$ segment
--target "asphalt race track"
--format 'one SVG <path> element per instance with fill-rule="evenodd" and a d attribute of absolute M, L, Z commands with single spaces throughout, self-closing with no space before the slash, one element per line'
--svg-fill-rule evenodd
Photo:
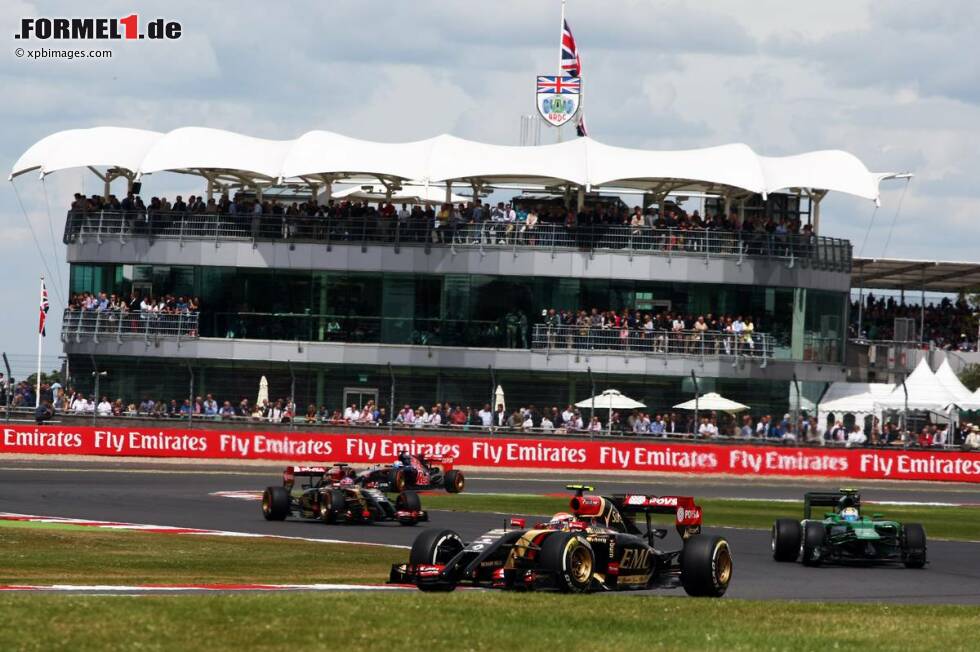
<path fill-rule="evenodd" d="M 258 490 L 281 481 L 277 467 L 253 467 L 240 471 L 217 467 L 140 464 L 125 466 L 115 462 L 0 461 L 0 512 L 65 517 L 403 545 L 410 545 L 419 530 L 390 524 L 370 526 L 326 526 L 316 521 L 265 522 L 255 501 L 211 495 L 220 491 Z M 901 566 L 805 568 L 798 564 L 780 564 L 771 560 L 768 531 L 725 528 L 705 530 L 725 536 L 732 546 L 736 572 L 727 595 L 738 598 L 980 604 L 980 543 L 929 541 L 929 564 L 925 570 L 908 570 Z M 814 483 L 750 483 L 737 480 L 585 477 L 579 479 L 595 484 L 600 492 L 682 493 L 703 497 L 798 499 Z M 961 486 L 879 484 L 862 487 L 865 500 L 980 503 L 976 489 Z M 559 493 L 572 476 L 543 482 L 532 478 L 473 472 L 468 474 L 467 492 Z M 449 527 L 468 539 L 502 523 L 505 517 L 499 514 L 432 511 L 429 527 Z M 405 551 L 392 549 L 392 562 L 402 561 Z M 664 547 L 678 546 L 679 540 L 671 534 Z M 662 593 L 682 595 L 681 590 Z"/>

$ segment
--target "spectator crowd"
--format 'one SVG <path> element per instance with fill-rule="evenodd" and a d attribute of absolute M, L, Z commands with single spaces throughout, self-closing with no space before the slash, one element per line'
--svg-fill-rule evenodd
<path fill-rule="evenodd" d="M 565 310 L 550 308 L 543 311 L 545 341 L 537 341 L 536 345 L 549 347 L 643 349 L 659 352 L 688 353 L 704 350 L 718 355 L 723 349 L 727 356 L 740 347 L 750 353 L 754 351 L 758 338 L 753 317 L 707 313 L 695 316 L 678 312 L 642 312 L 636 309 L 602 310 L 594 307 L 590 310 Z"/>
<path fill-rule="evenodd" d="M 131 313 L 135 315 L 140 314 L 191 314 L 199 312 L 199 301 L 197 297 L 178 296 L 169 294 L 159 297 L 143 296 L 138 292 L 131 292 L 128 298 L 119 294 L 102 291 L 96 293 L 84 292 L 73 294 L 69 297 L 68 312 L 101 312 L 119 314 Z"/>
<path fill-rule="evenodd" d="M 976 351 L 980 309 L 973 307 L 962 297 L 956 299 L 944 298 L 938 303 L 930 303 L 923 308 L 919 305 L 904 304 L 893 297 L 876 297 L 872 294 L 868 294 L 862 307 L 858 301 L 852 303 L 850 313 L 850 337 L 873 341 L 893 341 L 896 336 L 894 329 L 896 319 L 904 318 L 912 320 L 917 334 L 922 328 L 921 341 L 935 348 L 947 350 Z"/>
<path fill-rule="evenodd" d="M 312 200 L 292 201 L 238 193 L 231 197 L 176 196 L 172 203 L 167 197 L 152 197 L 147 205 L 139 195 L 129 192 L 125 198 L 75 195 L 70 211 L 84 218 L 107 211 L 121 214 L 132 228 L 160 229 L 194 216 L 222 216 L 221 221 L 255 237 L 278 238 L 297 237 L 386 240 L 398 229 L 403 239 L 410 241 L 541 245 L 574 244 L 582 237 L 581 246 L 595 246 L 608 232 L 617 238 L 603 241 L 602 246 L 628 246 L 685 251 L 707 251 L 713 248 L 734 246 L 717 244 L 711 233 L 740 234 L 745 242 L 746 253 L 760 253 L 800 235 L 805 244 L 813 234 L 811 226 L 800 221 L 798 213 L 767 214 L 764 210 L 748 213 L 742 218 L 734 211 L 726 215 L 723 210 L 708 210 L 703 217 L 697 209 L 689 212 L 671 201 L 660 207 L 642 208 L 591 200 L 580 210 L 565 207 L 563 202 L 517 198 L 511 203 L 485 203 L 479 199 L 464 203 L 396 205 L 391 201 Z"/>
<path fill-rule="evenodd" d="M 824 424 L 809 415 L 732 415 L 724 412 L 704 411 L 695 416 L 692 412 L 632 410 L 612 412 L 607 422 L 605 410 L 593 415 L 570 404 L 563 408 L 526 404 L 508 411 L 503 404 L 474 406 L 448 402 L 414 406 L 405 403 L 391 418 L 386 408 L 371 400 L 363 405 L 352 404 L 338 410 L 310 403 L 302 412 L 288 396 L 254 403 L 245 398 L 236 401 L 218 400 L 210 393 L 191 398 L 159 400 L 148 397 L 135 401 L 86 394 L 56 382 L 42 384 L 42 408 L 37 414 L 38 423 L 58 415 L 89 416 L 98 418 L 125 417 L 220 420 L 282 424 L 425 429 L 429 428 L 523 432 L 546 435 L 610 435 L 622 437 L 681 438 L 723 441 L 749 440 L 787 445 L 868 447 L 943 448 L 953 446 L 980 451 L 980 426 L 964 421 L 958 427 L 929 423 L 905 431 L 895 422 L 880 423 L 875 417 L 866 433 L 860 422 L 847 425 L 841 420 Z M 11 407 L 34 408 L 34 387 L 23 381 L 12 386 L 0 374 L 0 406 L 5 405 L 9 394 Z"/>

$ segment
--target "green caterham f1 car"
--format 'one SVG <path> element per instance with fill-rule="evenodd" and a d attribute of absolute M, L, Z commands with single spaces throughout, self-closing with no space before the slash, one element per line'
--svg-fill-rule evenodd
<path fill-rule="evenodd" d="M 861 562 L 865 563 L 884 562 L 899 562 L 910 568 L 923 568 L 926 563 L 926 534 L 923 525 L 884 520 L 881 514 L 866 515 L 861 512 L 860 492 L 852 489 L 842 489 L 838 492 L 813 492 L 805 494 L 803 521 L 782 517 L 773 524 L 771 544 L 774 560 L 782 562 L 792 562 L 800 559 L 805 566 L 817 566 L 824 562 Z M 814 518 L 813 511 L 814 507 L 830 507 L 834 511 L 826 511 L 821 518 Z"/>

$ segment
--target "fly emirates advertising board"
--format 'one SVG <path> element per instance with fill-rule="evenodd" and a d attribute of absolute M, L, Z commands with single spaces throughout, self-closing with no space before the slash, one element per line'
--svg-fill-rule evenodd
<path fill-rule="evenodd" d="M 456 465 L 477 467 L 710 474 L 980 482 L 980 455 L 958 452 L 935 452 L 916 450 L 815 448 L 719 444 L 538 439 L 515 436 L 470 436 L 356 433 L 352 434 L 184 429 L 158 429 L 125 427 L 7 426 L 0 441 L 0 453 L 256 460 L 335 462 L 358 464 L 390 463 L 402 449 L 415 454 L 453 457 Z"/>

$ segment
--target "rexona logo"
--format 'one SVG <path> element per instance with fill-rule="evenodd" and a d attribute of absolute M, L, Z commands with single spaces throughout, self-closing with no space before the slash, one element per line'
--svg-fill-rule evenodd
<path fill-rule="evenodd" d="M 165 40 L 173 40 L 181 38 L 182 28 L 181 23 L 158 18 L 150 20 L 141 26 L 139 14 L 132 14 L 121 18 L 21 18 L 20 33 L 14 33 L 15 39 L 36 40 L 136 40 L 140 39 Z"/>

